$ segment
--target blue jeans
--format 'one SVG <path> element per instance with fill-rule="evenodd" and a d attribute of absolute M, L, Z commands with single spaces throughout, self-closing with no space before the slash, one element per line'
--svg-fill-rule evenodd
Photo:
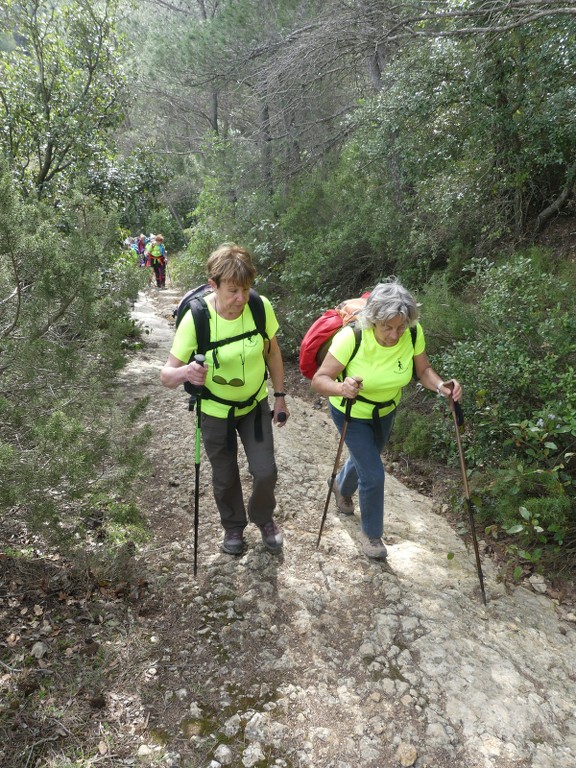
<path fill-rule="evenodd" d="M 371 419 L 359 419 L 351 418 L 346 431 L 345 442 L 349 452 L 349 456 L 335 479 L 343 496 L 352 496 L 358 489 L 362 531 L 370 538 L 380 538 L 383 534 L 384 504 L 384 486 L 385 474 L 381 453 L 388 441 L 395 418 L 396 409 L 380 418 L 381 434 L 377 434 Z M 341 434 L 345 419 L 345 414 L 330 405 L 331 416 Z"/>

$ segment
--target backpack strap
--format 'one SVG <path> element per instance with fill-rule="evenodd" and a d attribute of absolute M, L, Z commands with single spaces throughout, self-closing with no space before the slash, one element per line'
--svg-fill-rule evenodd
<path fill-rule="evenodd" d="M 376 402 L 364 397 L 361 395 L 357 395 L 356 400 L 373 405 L 372 418 L 373 427 L 378 440 L 381 440 L 382 436 L 382 432 L 379 411 L 383 408 L 390 406 L 396 406 L 396 402 L 394 399 L 381 402 Z M 344 405 L 343 401 L 342 405 Z"/>
<path fill-rule="evenodd" d="M 266 330 L 266 316 L 264 302 L 258 292 L 251 288 L 249 296 L 248 305 L 251 311 L 257 332 L 262 336 L 264 347 L 264 353 L 266 354 L 270 347 L 270 339 Z"/>
<path fill-rule="evenodd" d="M 207 387 L 203 387 L 201 396 L 205 399 L 211 399 L 218 403 L 230 406 L 227 415 L 227 448 L 229 452 L 234 452 L 235 448 L 235 428 L 234 421 L 236 408 L 245 408 L 257 402 L 256 397 L 260 391 L 261 385 L 256 392 L 248 399 L 240 402 L 228 400 L 217 396 L 211 393 Z M 255 424 L 254 426 L 256 442 L 263 442 L 262 417 L 262 411 L 259 407 L 255 417 Z M 265 375 L 264 381 L 267 379 Z"/>
<path fill-rule="evenodd" d="M 348 324 L 353 329 L 355 342 L 353 350 L 351 355 L 343 370 L 340 375 L 342 376 L 342 381 L 346 376 L 346 369 L 359 350 L 360 344 L 362 340 L 362 328 L 354 321 Z"/>
<path fill-rule="evenodd" d="M 413 378 L 418 379 L 416 371 L 416 367 L 414 361 L 414 355 L 415 347 L 417 336 L 417 326 L 411 326 L 410 331 L 413 347 Z"/>
<path fill-rule="evenodd" d="M 201 354 L 205 355 L 210 341 L 210 315 L 206 300 L 202 296 L 190 301 L 189 308 L 194 322 L 197 344 L 197 350 L 193 351 L 189 362 L 191 362 L 195 354 Z"/>

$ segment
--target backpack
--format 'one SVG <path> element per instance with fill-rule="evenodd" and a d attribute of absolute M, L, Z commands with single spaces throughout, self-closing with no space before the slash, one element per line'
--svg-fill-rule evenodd
<path fill-rule="evenodd" d="M 363 309 L 370 294 L 366 292 L 359 298 L 345 300 L 336 307 L 328 310 L 315 320 L 306 333 L 300 345 L 299 360 L 300 371 L 307 379 L 312 379 L 314 375 L 322 363 L 329 349 L 332 339 L 336 332 L 346 325 L 350 325 L 354 328 L 355 344 L 353 351 L 348 363 L 354 358 L 360 346 L 362 335 L 361 329 L 355 322 L 358 313 Z M 414 326 L 410 330 L 413 347 L 415 346 L 417 330 Z M 413 363 L 413 376 L 416 377 L 415 367 Z"/>
<path fill-rule="evenodd" d="M 212 289 L 209 284 L 203 284 L 189 291 L 183 296 L 173 314 L 177 329 L 185 313 L 191 311 L 196 331 L 197 347 L 191 354 L 189 362 L 193 360 L 196 354 L 205 355 L 209 351 L 244 338 L 250 338 L 256 333 L 260 334 L 264 341 L 269 340 L 266 330 L 266 318 L 264 304 L 259 294 L 251 287 L 248 303 L 256 327 L 233 337 L 211 342 L 210 335 L 210 315 L 205 297 L 211 293 Z M 232 403 L 232 401 L 224 401 L 204 391 L 203 397 L 211 397 L 219 402 Z M 192 385 L 187 382 L 183 385 L 189 394 L 195 394 Z M 240 404 L 235 405 L 239 407 L 244 407 Z"/>

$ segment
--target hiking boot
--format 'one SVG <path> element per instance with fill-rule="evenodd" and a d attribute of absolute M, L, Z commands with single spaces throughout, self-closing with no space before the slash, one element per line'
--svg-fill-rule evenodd
<path fill-rule="evenodd" d="M 340 513 L 349 516 L 354 515 L 354 504 L 351 496 L 343 496 L 340 492 L 337 481 L 335 478 L 332 487 L 332 491 L 334 494 L 337 508 Z M 327 482 L 330 486 L 331 479 L 330 477 Z"/>
<path fill-rule="evenodd" d="M 370 558 L 382 560 L 387 559 L 387 550 L 381 538 L 371 538 L 367 536 L 361 531 L 361 538 L 362 548 L 365 555 Z"/>
<path fill-rule="evenodd" d="M 282 549 L 283 543 L 283 533 L 273 520 L 259 527 L 261 532 L 262 540 L 268 550 L 273 553 L 277 553 Z"/>
<path fill-rule="evenodd" d="M 225 532 L 223 541 L 221 545 L 221 550 L 225 553 L 232 555 L 238 555 L 242 554 L 244 547 L 243 530 L 230 530 Z"/>

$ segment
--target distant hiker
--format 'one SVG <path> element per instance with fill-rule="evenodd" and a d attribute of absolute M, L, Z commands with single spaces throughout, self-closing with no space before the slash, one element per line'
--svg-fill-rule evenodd
<path fill-rule="evenodd" d="M 146 246 L 146 238 L 144 234 L 140 234 L 136 242 L 136 251 L 138 255 L 139 259 L 139 263 L 142 268 L 146 265 L 146 254 L 145 250 Z"/>
<path fill-rule="evenodd" d="M 275 490 L 277 477 L 272 428 L 272 422 L 282 428 L 289 416 L 285 401 L 283 360 L 276 335 L 279 325 L 269 300 L 250 289 L 257 274 L 249 251 L 235 244 L 224 244 L 211 254 L 207 263 L 208 283 L 212 291 L 205 296 L 200 316 L 209 320 L 209 344 L 200 344 L 193 311 L 186 311 L 178 325 L 170 354 L 160 376 L 163 385 L 173 389 L 185 383 L 201 390 L 201 427 L 203 443 L 212 468 L 213 491 L 224 532 L 221 548 L 226 554 L 237 555 L 243 553 L 244 543 L 243 532 L 249 520 L 259 527 L 264 546 L 273 553 L 281 552 L 284 535 L 272 517 L 276 506 Z M 238 461 L 238 435 L 244 448 L 253 482 L 247 510 L 244 503 Z M 266 370 L 270 375 L 274 391 L 272 420 L 268 400 Z M 205 367 L 192 360 L 198 351 L 205 355 Z M 264 329 L 258 330 L 256 307 L 262 312 Z"/>
<path fill-rule="evenodd" d="M 149 254 L 150 262 L 155 274 L 157 288 L 161 289 L 165 289 L 166 271 L 166 264 L 167 260 L 166 255 L 166 251 L 164 245 L 164 239 L 161 234 L 157 234 L 150 242 Z"/>
<path fill-rule="evenodd" d="M 392 277 L 388 282 L 378 284 L 371 293 L 365 307 L 357 316 L 362 332 L 361 344 L 351 360 L 356 341 L 353 326 L 346 326 L 335 335 L 326 357 L 310 383 L 315 391 L 329 398 L 331 416 L 341 434 L 344 426 L 347 402 L 353 401 L 344 441 L 350 454 L 334 481 L 333 490 L 338 511 L 347 516 L 354 513 L 353 494 L 358 490 L 360 511 L 362 549 L 369 558 L 382 559 L 387 558 L 387 551 L 382 539 L 384 528 L 384 486 L 385 474 L 381 454 L 389 438 L 403 389 L 412 379 L 414 362 L 416 374 L 422 386 L 443 396 L 451 395 L 458 402 L 462 395 L 461 385 L 454 379 L 444 382 L 432 368 L 425 352 L 424 332 L 418 321 L 418 307 L 412 295 Z M 416 327 L 416 339 L 413 346 L 409 327 Z"/>
<path fill-rule="evenodd" d="M 148 247 L 148 259 L 146 263 L 150 265 L 154 271 L 154 275 L 156 278 L 156 288 L 166 288 L 166 250 L 164 247 L 164 238 L 160 235 L 152 235 Z"/>

